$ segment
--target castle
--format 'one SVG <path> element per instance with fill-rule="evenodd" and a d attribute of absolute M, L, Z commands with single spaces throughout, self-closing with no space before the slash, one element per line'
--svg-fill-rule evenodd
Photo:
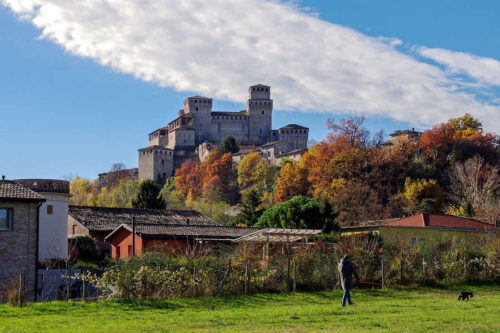
<path fill-rule="evenodd" d="M 212 99 L 200 96 L 189 97 L 184 102 L 184 108 L 178 112 L 178 117 L 172 121 L 166 126 L 158 129 L 149 134 L 149 146 L 138 150 L 139 166 L 138 179 L 151 179 L 157 181 L 161 181 L 173 175 L 175 169 L 179 168 L 185 161 L 190 159 L 200 161 L 204 159 L 212 148 L 220 145 L 226 137 L 233 136 L 240 144 L 240 153 L 234 155 L 234 161 L 239 162 L 246 153 L 253 151 L 260 151 L 263 157 L 271 164 L 278 164 L 281 158 L 285 157 L 295 159 L 299 158 L 307 148 L 309 128 L 293 124 L 288 125 L 276 130 L 272 130 L 272 118 L 273 102 L 271 98 L 271 87 L 260 84 L 249 87 L 249 97 L 245 110 L 237 112 L 212 111 Z"/>

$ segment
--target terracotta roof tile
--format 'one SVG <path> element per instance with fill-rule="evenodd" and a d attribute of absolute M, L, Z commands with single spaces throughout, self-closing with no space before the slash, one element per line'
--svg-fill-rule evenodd
<path fill-rule="evenodd" d="M 401 226 L 424 227 L 434 227 L 464 229 L 470 229 L 480 231 L 489 230 L 500 231 L 500 228 L 493 225 L 482 222 L 469 218 L 447 215 L 431 214 L 421 213 L 416 215 L 394 221 L 387 224 L 389 226 Z"/>
<path fill-rule="evenodd" d="M 193 211 L 171 210 L 160 210 L 146 209 L 124 208 L 92 207 L 83 206 L 69 206 L 68 216 L 69 215 L 83 225 L 90 231 L 106 231 L 110 232 L 122 224 L 130 224 L 134 216 L 137 224 L 151 224 L 162 225 L 166 224 L 177 225 L 194 225 L 219 226 L 218 223 L 200 213 Z"/>
<path fill-rule="evenodd" d="M 4 181 L 0 181 L 0 199 L 8 200 L 25 201 L 45 201 L 45 198 L 34 191 L 29 189 L 25 187 L 20 184 L 13 181 L 8 181 L 2 180 Z"/>

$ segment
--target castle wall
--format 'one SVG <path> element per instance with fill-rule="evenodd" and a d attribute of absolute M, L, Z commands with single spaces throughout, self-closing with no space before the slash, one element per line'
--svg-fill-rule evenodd
<path fill-rule="evenodd" d="M 242 115 L 236 115 L 232 116 L 226 115 L 212 115 L 211 133 L 210 138 L 211 141 L 220 142 L 224 140 L 227 136 L 231 136 L 245 145 L 249 140 L 249 120 L 248 116 Z"/>
<path fill-rule="evenodd" d="M 306 148 L 308 139 L 308 129 L 298 128 L 293 128 L 289 129 L 283 128 L 279 130 L 279 140 L 286 142 L 290 144 L 291 149 L 297 149 Z"/>
<path fill-rule="evenodd" d="M 168 133 L 169 148 L 173 149 L 177 147 L 195 147 L 195 132 L 193 129 L 183 128 L 178 128 Z"/>

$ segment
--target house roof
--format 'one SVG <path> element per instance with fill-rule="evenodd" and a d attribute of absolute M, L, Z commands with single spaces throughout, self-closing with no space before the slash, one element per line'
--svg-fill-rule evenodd
<path fill-rule="evenodd" d="M 482 222 L 469 218 L 447 215 L 421 213 L 416 215 L 390 222 L 384 225 L 391 226 L 422 227 L 450 228 L 451 229 L 469 229 L 479 231 L 484 231 L 488 230 L 493 231 L 500 231 L 500 228 L 490 224 Z"/>
<path fill-rule="evenodd" d="M 20 184 L 13 181 L 1 180 L 0 183 L 0 200 L 21 201 L 35 201 L 42 202 L 47 200 L 44 197 L 32 190 L 23 186 Z"/>
<path fill-rule="evenodd" d="M 197 225 L 175 224 L 159 224 L 137 223 L 135 227 L 136 234 L 145 239 L 160 239 L 183 238 L 208 239 L 212 239 L 229 240 L 238 238 L 249 234 L 260 228 L 254 228 L 232 227 L 216 225 Z M 107 234 L 106 239 L 110 239 L 115 233 L 124 228 L 132 232 L 132 225 L 128 223 L 120 225 L 108 235 Z"/>
<path fill-rule="evenodd" d="M 137 224 L 150 224 L 163 225 L 167 224 L 174 225 L 192 225 L 219 226 L 219 224 L 206 216 L 200 213 L 194 211 L 172 210 L 161 210 L 147 209 L 125 208 L 91 207 L 84 206 L 69 206 L 68 216 L 70 216 L 90 231 L 100 231 L 111 232 L 122 224 L 130 223 L 134 217 Z"/>

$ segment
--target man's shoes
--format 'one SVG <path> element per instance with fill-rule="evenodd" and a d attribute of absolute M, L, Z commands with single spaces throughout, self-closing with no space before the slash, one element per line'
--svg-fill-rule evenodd
<path fill-rule="evenodd" d="M 349 303 L 350 306 L 355 304 L 353 303 L 355 302 L 353 302 Z"/>

